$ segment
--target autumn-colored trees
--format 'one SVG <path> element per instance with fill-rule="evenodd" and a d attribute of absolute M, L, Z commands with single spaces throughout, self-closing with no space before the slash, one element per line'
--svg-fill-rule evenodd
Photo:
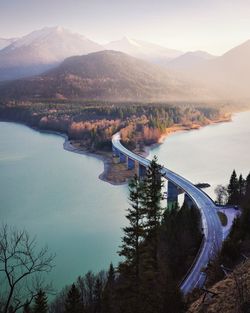
<path fill-rule="evenodd" d="M 203 125 L 207 123 L 209 119 L 214 119 L 219 117 L 221 113 L 217 108 L 213 107 L 202 106 L 196 107 L 192 105 L 182 104 L 171 105 L 166 103 L 114 103 L 93 101 L 75 102 L 67 102 L 67 100 L 57 100 L 57 102 L 33 102 L 27 101 L 19 102 L 11 101 L 7 104 L 3 105 L 0 104 L 0 116 L 1 118 L 25 123 L 46 130 L 60 131 L 67 134 L 71 140 L 78 140 L 85 148 L 96 149 L 111 149 L 110 143 L 111 137 L 116 131 L 121 131 L 121 138 L 123 142 L 133 148 L 138 144 L 142 146 L 156 143 L 165 129 L 175 124 L 188 125 L 196 124 Z"/>

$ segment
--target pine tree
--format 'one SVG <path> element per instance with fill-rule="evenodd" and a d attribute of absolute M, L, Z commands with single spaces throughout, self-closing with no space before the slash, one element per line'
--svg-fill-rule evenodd
<path fill-rule="evenodd" d="M 40 290 L 39 291 L 35 298 L 35 302 L 33 310 L 33 313 L 47 313 L 48 311 L 47 297 L 44 291 Z"/>
<path fill-rule="evenodd" d="M 244 201 L 246 205 L 250 206 L 250 173 L 249 173 L 246 179 L 245 184 L 245 192 Z"/>
<path fill-rule="evenodd" d="M 250 220 L 250 172 L 245 181 L 245 190 L 243 200 L 242 199 L 241 204 L 243 211 L 241 217 L 241 228 L 244 232 L 246 234 L 250 234 L 250 228 L 249 230 Z"/>
<path fill-rule="evenodd" d="M 103 313 L 111 313 L 116 312 L 115 307 L 115 273 L 114 268 L 112 263 L 111 263 L 109 268 L 107 282 L 104 289 L 103 293 L 102 310 Z"/>
<path fill-rule="evenodd" d="M 98 276 L 95 283 L 94 294 L 94 312 L 97 313 L 101 313 L 102 311 L 102 298 L 103 286 L 101 281 L 99 277 Z"/>
<path fill-rule="evenodd" d="M 72 284 L 71 288 L 68 293 L 67 296 L 65 303 L 65 313 L 82 313 L 83 311 L 82 312 L 81 298 L 80 293 L 78 289 L 75 285 L 76 284 Z"/>
<path fill-rule="evenodd" d="M 143 220 L 145 215 L 141 204 L 143 191 L 143 182 L 135 175 L 129 184 L 129 199 L 131 207 L 127 211 L 129 212 L 126 216 L 129 222 L 129 225 L 123 229 L 124 235 L 122 239 L 122 245 L 118 254 L 126 259 L 119 265 L 119 271 L 121 275 L 121 281 L 118 292 L 123 302 L 119 301 L 122 308 L 129 311 L 133 307 L 136 312 L 138 311 L 140 274 L 141 256 L 140 246 L 144 237 L 145 239 Z"/>
<path fill-rule="evenodd" d="M 129 214 L 125 215 L 129 222 L 129 226 L 123 228 L 124 236 L 122 239 L 123 243 L 119 252 L 119 255 L 125 257 L 125 261 L 123 262 L 123 266 L 130 267 L 130 272 L 131 270 L 133 275 L 133 279 L 138 285 L 139 276 L 140 256 L 139 247 L 142 240 L 145 236 L 144 233 L 144 227 L 143 223 L 144 211 L 141 206 L 141 201 L 143 192 L 142 183 L 136 174 L 129 184 L 129 200 L 132 207 L 127 210 Z"/>
<path fill-rule="evenodd" d="M 161 300 L 163 289 L 162 291 L 161 277 L 162 273 L 160 268 L 159 255 L 159 240 L 162 217 L 163 210 L 161 206 L 161 202 L 163 198 L 162 193 L 163 182 L 161 172 L 162 167 L 157 162 L 157 158 L 154 157 L 149 166 L 146 173 L 146 176 L 143 182 L 143 186 L 142 207 L 145 213 L 144 224 L 144 236 L 145 236 L 141 250 L 141 269 L 140 296 L 140 311 L 145 313 L 152 312 L 156 313 L 161 312 Z"/>
<path fill-rule="evenodd" d="M 154 270 L 157 270 L 157 264 L 158 242 L 158 238 L 160 225 L 162 217 L 163 210 L 161 206 L 161 201 L 163 200 L 163 196 L 162 192 L 163 182 L 161 174 L 162 166 L 157 163 L 157 158 L 155 155 L 153 159 L 150 164 L 147 170 L 146 176 L 143 183 L 143 189 L 142 206 L 145 211 L 146 221 L 145 230 L 144 235 L 145 233 L 146 237 L 150 242 L 150 246 L 152 251 L 153 265 Z"/>
<path fill-rule="evenodd" d="M 243 178 L 242 174 L 240 174 L 238 182 L 238 186 L 239 190 L 238 189 L 239 193 L 239 201 L 242 201 L 242 199 L 245 193 L 245 180 Z"/>
<path fill-rule="evenodd" d="M 237 176 L 236 171 L 234 170 L 231 176 L 230 181 L 228 187 L 228 204 L 232 204 L 234 205 L 239 203 L 239 182 Z"/>

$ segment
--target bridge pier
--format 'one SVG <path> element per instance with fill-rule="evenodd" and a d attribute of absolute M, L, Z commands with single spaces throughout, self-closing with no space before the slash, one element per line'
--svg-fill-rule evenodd
<path fill-rule="evenodd" d="M 170 181 L 168 181 L 168 185 L 167 198 L 167 208 L 170 209 L 177 205 L 178 201 L 178 190 L 177 186 Z"/>
<path fill-rule="evenodd" d="M 185 193 L 184 199 L 184 203 L 188 208 L 192 208 L 190 207 L 194 206 L 193 200 L 189 197 L 189 195 Z"/>
<path fill-rule="evenodd" d="M 135 161 L 132 159 L 128 157 L 127 158 L 127 166 L 128 170 L 131 170 L 135 168 Z"/>
<path fill-rule="evenodd" d="M 112 148 L 113 156 L 117 157 L 121 157 L 120 156 L 118 149 L 116 149 L 112 144 Z"/>
<path fill-rule="evenodd" d="M 146 175 L 147 168 L 139 163 L 138 168 L 138 177 L 141 178 L 145 177 Z"/>
<path fill-rule="evenodd" d="M 120 152 L 119 155 L 120 159 L 120 163 L 126 163 L 127 161 L 127 156 L 124 154 Z"/>

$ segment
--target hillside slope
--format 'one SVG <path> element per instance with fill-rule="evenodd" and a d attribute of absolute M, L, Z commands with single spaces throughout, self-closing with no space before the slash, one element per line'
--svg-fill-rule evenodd
<path fill-rule="evenodd" d="M 204 312 L 215 313 L 221 312 L 226 313 L 249 312 L 250 306 L 250 296 L 249 292 L 250 288 L 250 261 L 248 261 L 239 265 L 229 276 L 215 284 L 214 286 L 209 289 L 211 291 L 216 294 L 214 296 L 210 295 L 205 296 L 207 297 L 202 296 L 196 301 L 192 304 L 188 311 L 190 313 L 200 313 Z"/>
<path fill-rule="evenodd" d="M 190 69 L 194 67 L 196 67 L 202 64 L 208 60 L 211 60 L 216 58 L 216 56 L 210 54 L 204 51 L 191 51 L 193 52 L 188 52 L 178 57 L 171 61 L 167 64 L 167 68 L 170 68 L 178 70 Z"/>
<path fill-rule="evenodd" d="M 30 78 L 16 81 L 3 85 L 0 89 L 1 96 L 5 98 L 23 99 L 34 98 L 43 98 L 92 99 L 96 99 L 118 101 L 139 101 L 184 100 L 193 99 L 199 96 L 204 98 L 203 90 L 196 87 L 191 87 L 188 83 L 181 81 L 159 67 L 132 57 L 120 52 L 112 51 L 103 51 L 81 56 L 71 57 L 67 59 L 60 65 L 56 68 L 42 75 Z"/>
<path fill-rule="evenodd" d="M 183 64 L 177 68 L 187 80 L 193 79 L 196 81 L 200 82 L 218 92 L 225 98 L 232 100 L 239 100 L 250 99 L 250 91 L 249 87 L 250 73 L 250 64 L 249 60 L 250 52 L 250 39 L 242 44 L 230 50 L 221 56 L 212 59 L 204 60 L 201 62 L 193 62 L 189 59 L 189 66 L 183 66 Z M 180 57 L 179 61 L 183 59 L 185 57 Z M 173 60 L 173 66 L 177 60 Z"/>

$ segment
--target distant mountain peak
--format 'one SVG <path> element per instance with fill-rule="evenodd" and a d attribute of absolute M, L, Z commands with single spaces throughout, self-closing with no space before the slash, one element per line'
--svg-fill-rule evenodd
<path fill-rule="evenodd" d="M 123 42 L 139 47 L 141 47 L 141 45 L 137 42 L 138 41 L 127 36 L 124 36 L 121 40 L 121 42 Z"/>
<path fill-rule="evenodd" d="M 73 56 L 65 60 L 57 67 L 41 75 L 21 80 L 6 84 L 4 88 L 0 88 L 0 92 L 3 97 L 34 98 L 54 98 L 58 94 L 66 99 L 93 99 L 119 101 L 143 101 L 171 99 L 183 99 L 183 97 L 192 97 L 193 89 L 187 87 L 186 83 L 178 79 L 171 75 L 166 71 L 157 66 L 136 58 L 130 56 L 120 51 L 106 50 L 79 56 Z"/>
<path fill-rule="evenodd" d="M 102 46 L 77 33 L 74 33 L 60 26 L 54 26 L 52 27 L 46 27 L 32 32 L 15 41 L 0 51 L 0 80 L 13 79 L 21 77 L 25 77 L 41 73 L 46 70 L 55 66 L 66 58 L 75 55 L 82 55 L 97 51 L 103 50 Z"/>
<path fill-rule="evenodd" d="M 183 53 L 173 49 L 171 49 L 147 42 L 131 38 L 127 36 L 125 36 L 120 39 L 115 41 L 112 41 L 104 46 L 108 50 L 112 50 L 121 51 L 135 57 L 141 58 L 151 62 L 156 63 L 166 62 L 166 60 L 177 57 Z"/>
<path fill-rule="evenodd" d="M 16 38 L 0 38 L 0 50 L 4 49 L 5 48 L 11 44 L 18 39 Z"/>

